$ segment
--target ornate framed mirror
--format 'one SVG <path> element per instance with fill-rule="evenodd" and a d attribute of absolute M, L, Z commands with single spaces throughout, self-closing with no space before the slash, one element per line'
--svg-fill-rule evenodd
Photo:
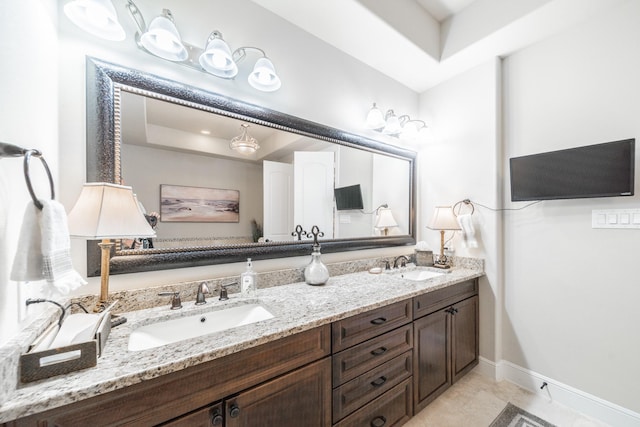
<path fill-rule="evenodd" d="M 325 237 L 320 241 L 323 253 L 337 252 L 415 244 L 415 152 L 380 142 L 146 73 L 88 57 L 87 62 L 87 182 L 113 182 L 132 186 L 144 210 L 160 212 L 155 244 L 142 248 L 119 242 L 110 262 L 112 274 L 179 268 L 244 261 L 247 257 L 262 259 L 307 255 L 311 253 L 311 242 L 293 232 L 298 224 L 304 229 L 323 221 Z M 238 191 L 239 201 L 234 221 L 206 222 L 193 215 L 185 220 L 172 222 L 162 209 L 169 201 L 160 194 L 160 185 L 168 185 Z M 293 164 L 296 171 L 310 153 L 328 153 L 334 169 L 326 180 L 310 179 L 305 169 L 293 176 L 293 184 L 306 180 L 311 186 L 294 191 L 290 197 L 294 215 L 281 210 L 282 195 L 274 196 L 267 181 L 266 164 Z M 200 125 L 194 116 L 202 116 L 216 128 L 240 134 L 242 125 L 259 136 L 261 148 L 249 156 L 230 150 L 228 135 L 203 136 L 193 129 L 180 128 L 192 119 Z M 359 184 L 363 202 L 362 209 L 338 210 L 333 200 L 334 189 L 354 186 Z M 87 272 L 89 276 L 100 275 L 100 257 L 95 242 L 87 242 Z M 397 223 L 392 229 L 376 227 L 378 208 L 388 205 Z M 327 212 L 323 219 L 318 216 L 318 205 Z M 177 164 L 189 164 L 188 170 L 177 170 Z M 290 218 L 285 224 L 286 232 L 282 232 L 282 217 Z M 319 191 L 316 183 L 328 181 Z M 234 176 L 230 171 L 241 171 L 242 175 Z M 273 205 L 280 210 L 272 213 Z M 268 194 L 258 191 L 267 188 Z M 185 204 L 182 209 L 193 209 Z"/>

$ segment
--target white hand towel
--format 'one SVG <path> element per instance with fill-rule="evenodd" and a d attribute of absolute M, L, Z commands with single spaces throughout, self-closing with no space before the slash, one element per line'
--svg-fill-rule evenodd
<path fill-rule="evenodd" d="M 462 233 L 462 243 L 463 247 L 470 248 L 478 248 L 478 243 L 475 237 L 475 230 L 474 228 L 471 214 L 458 215 L 457 220 L 461 228 Z"/>
<path fill-rule="evenodd" d="M 63 206 L 55 200 L 39 200 L 43 205 L 42 211 L 38 210 L 32 202 L 26 207 L 20 238 L 11 276 L 11 280 L 22 281 L 32 281 L 45 279 L 57 294 L 64 295 L 87 283 L 72 267 L 70 252 L 70 241 L 66 214 Z"/>

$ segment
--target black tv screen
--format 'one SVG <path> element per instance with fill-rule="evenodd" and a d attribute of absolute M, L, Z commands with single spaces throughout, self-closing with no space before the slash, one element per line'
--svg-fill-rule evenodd
<path fill-rule="evenodd" d="M 334 189 L 334 194 L 336 202 L 336 210 L 359 210 L 363 209 L 363 202 L 360 184 L 355 184 L 357 185 L 348 186 Z"/>
<path fill-rule="evenodd" d="M 519 201 L 624 196 L 630 196 L 634 194 L 635 138 L 617 141 L 512 158 L 510 160 L 511 201 Z"/>

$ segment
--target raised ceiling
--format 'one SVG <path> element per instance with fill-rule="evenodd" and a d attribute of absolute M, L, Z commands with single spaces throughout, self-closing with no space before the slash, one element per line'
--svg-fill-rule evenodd
<path fill-rule="evenodd" d="M 588 18 L 604 12 L 628 0 L 387 0 L 253 0 L 253 1 L 299 27 L 419 93 L 495 57 L 503 57 L 552 35 Z"/>

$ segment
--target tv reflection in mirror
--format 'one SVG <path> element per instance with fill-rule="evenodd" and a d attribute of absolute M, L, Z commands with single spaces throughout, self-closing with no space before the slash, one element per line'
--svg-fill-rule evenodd
<path fill-rule="evenodd" d="M 336 210 L 361 210 L 364 208 L 361 188 L 359 184 L 349 186 L 337 188 L 334 189 L 334 193 L 336 204 Z"/>

